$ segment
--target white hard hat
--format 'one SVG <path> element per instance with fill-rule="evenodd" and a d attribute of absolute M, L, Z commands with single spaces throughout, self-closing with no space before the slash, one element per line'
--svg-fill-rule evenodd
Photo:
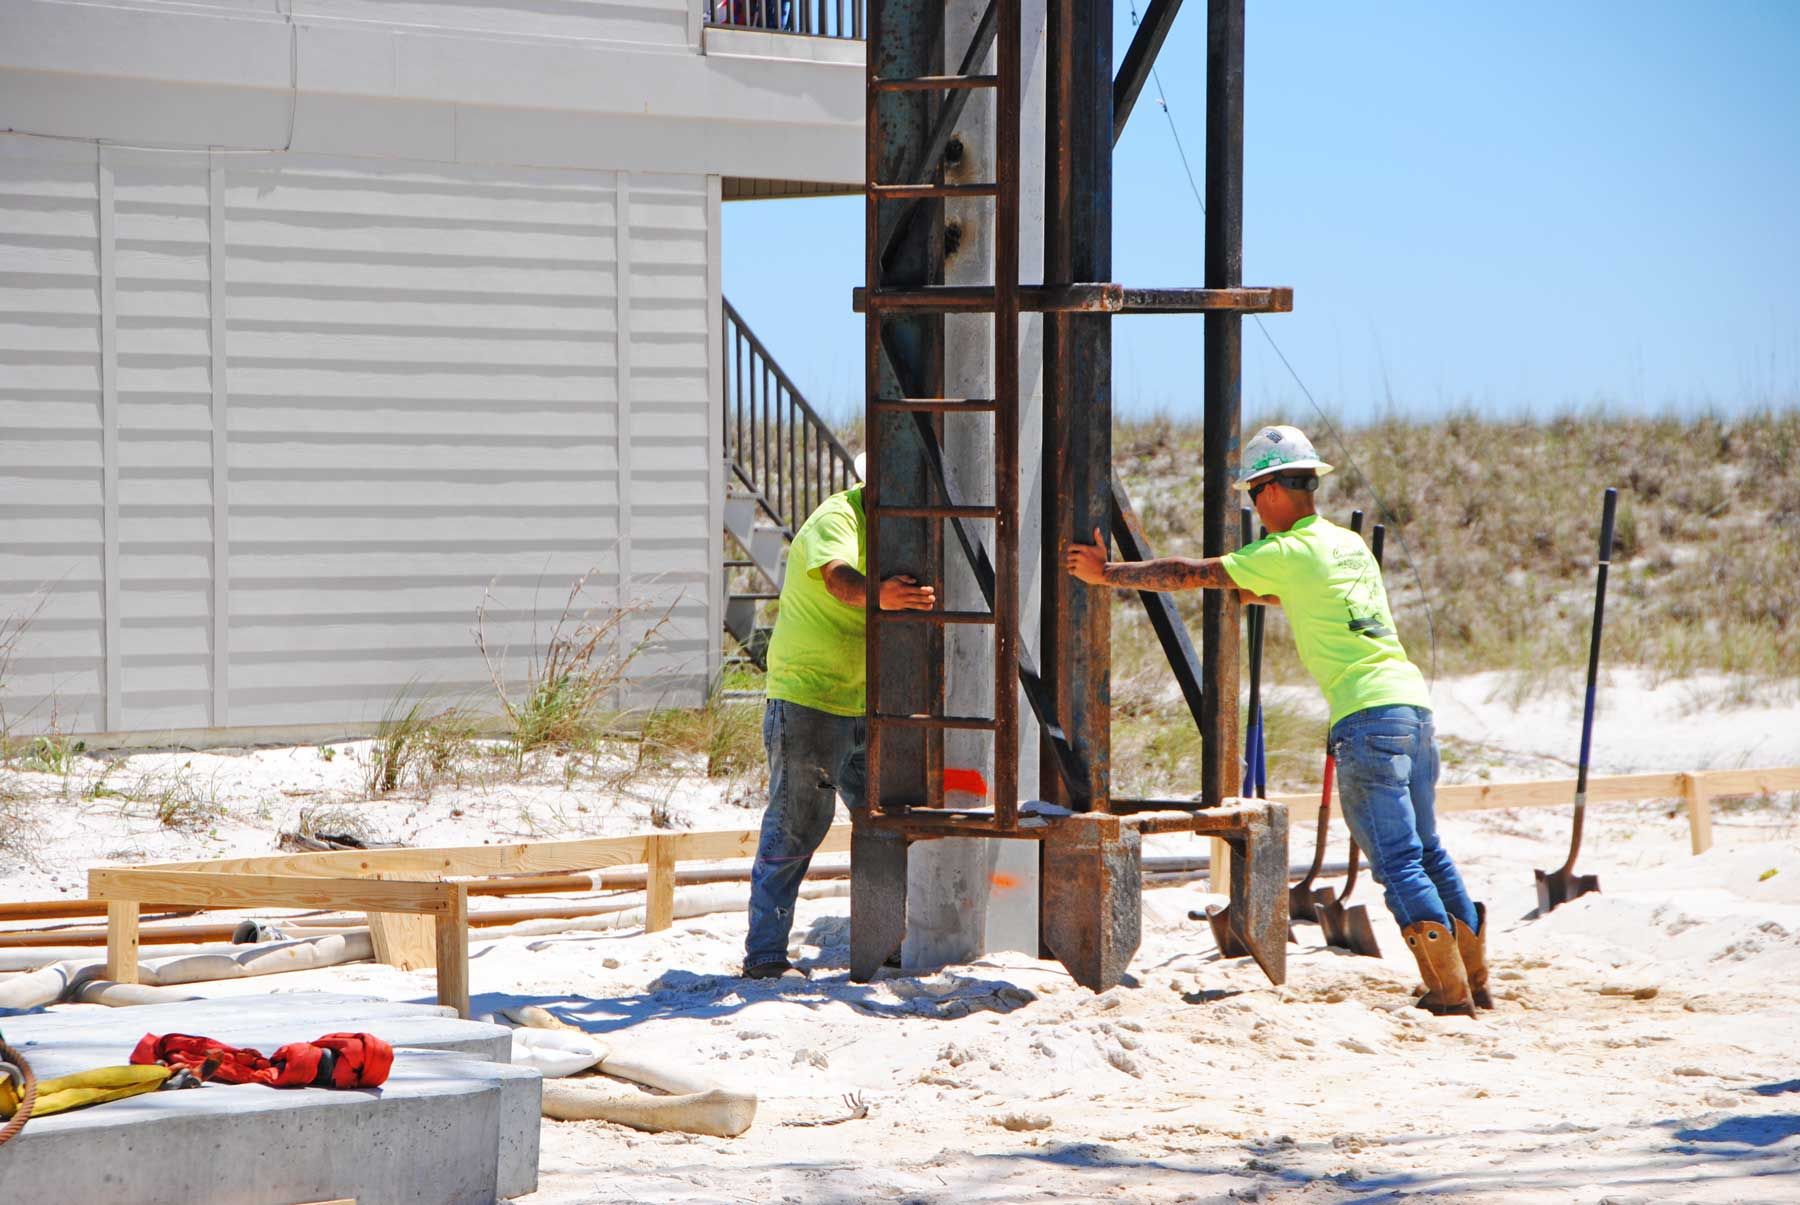
<path fill-rule="evenodd" d="M 1308 471 L 1322 476 L 1333 471 L 1333 466 L 1321 460 L 1307 436 L 1296 427 L 1284 425 L 1264 427 L 1249 442 L 1244 451 L 1240 475 L 1235 488 L 1245 492 L 1257 479 L 1278 473 Z"/>
<path fill-rule="evenodd" d="M 854 455 L 852 469 L 858 481 L 866 481 L 867 456 L 866 452 L 860 452 Z"/>

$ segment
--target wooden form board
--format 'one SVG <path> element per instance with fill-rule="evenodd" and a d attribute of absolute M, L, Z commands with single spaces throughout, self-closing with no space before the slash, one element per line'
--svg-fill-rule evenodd
<path fill-rule="evenodd" d="M 382 961 L 402 967 L 436 965 L 439 1002 L 469 1015 L 467 883 L 447 881 L 442 876 L 556 872 L 641 864 L 647 865 L 646 928 L 652 932 L 672 926 L 676 867 L 683 861 L 712 861 L 754 856 L 760 830 L 638 834 L 626 837 L 418 850 L 347 851 L 91 870 L 88 897 L 108 902 L 108 977 L 124 984 L 138 981 L 138 920 L 142 901 L 203 907 L 314 907 L 371 913 L 371 938 Z M 851 826 L 839 824 L 828 830 L 819 852 L 848 852 Z M 427 939 L 433 949 L 429 963 L 420 949 Z"/>
<path fill-rule="evenodd" d="M 108 977 L 118 982 L 137 982 L 139 910 L 145 900 L 162 905 L 239 908 L 249 906 L 312 907 L 386 914 L 422 914 L 433 921 L 439 1000 L 468 1016 L 468 883 L 445 881 L 450 877 L 581 871 L 642 864 L 647 866 L 646 930 L 656 931 L 672 924 L 675 870 L 682 861 L 713 861 L 754 856 L 759 830 L 702 831 L 489 846 L 330 852 L 90 870 L 88 898 L 108 903 Z M 1694 854 L 1711 847 L 1711 799 L 1800 789 L 1800 768 L 1643 774 L 1589 778 L 1589 803 L 1623 802 L 1663 798 L 1683 800 L 1688 813 Z M 1528 782 L 1467 784 L 1439 787 L 1437 803 L 1442 812 L 1572 804 L 1575 779 Z M 819 852 L 849 851 L 851 826 L 839 824 L 829 830 Z M 1317 795 L 1275 795 L 1271 800 L 1302 808 L 1317 805 Z"/>
<path fill-rule="evenodd" d="M 1681 799 L 1688 814 L 1693 854 L 1703 853 L 1712 845 L 1711 802 L 1715 799 L 1800 790 L 1800 767 L 1723 771 L 1652 773 L 1589 778 L 1587 799 L 1590 804 L 1628 802 L 1657 799 Z M 1439 786 L 1436 797 L 1437 812 L 1444 813 L 1512 808 L 1573 805 L 1576 778 L 1522 782 L 1462 784 Z M 1318 805 L 1316 794 L 1284 794 L 1270 798 L 1296 808 Z"/>
<path fill-rule="evenodd" d="M 436 965 L 434 922 L 428 915 L 420 913 L 399 913 L 374 911 L 366 914 L 375 961 L 404 970 L 434 969 Z M 431 881 L 430 876 L 393 872 L 374 875 L 376 879 L 404 881 Z"/>

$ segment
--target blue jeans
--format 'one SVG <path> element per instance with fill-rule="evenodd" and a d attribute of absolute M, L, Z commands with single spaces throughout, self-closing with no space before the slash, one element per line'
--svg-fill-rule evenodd
<path fill-rule="evenodd" d="M 1329 740 L 1336 763 L 1339 799 L 1348 826 L 1367 858 L 1374 877 L 1384 887 L 1387 906 L 1402 928 L 1427 919 L 1447 926 L 1452 916 L 1474 929 L 1478 923 L 1475 909 L 1460 875 L 1438 836 L 1435 812 L 1435 788 L 1439 767 L 1432 712 L 1425 708 L 1397 705 L 1373 707 L 1347 716 L 1332 727 Z"/>
<path fill-rule="evenodd" d="M 841 717 L 782 700 L 767 701 L 762 731 L 770 770 L 769 795 L 752 873 L 745 966 L 785 961 L 798 891 L 813 856 L 833 821 L 836 799 L 841 795 L 848 808 L 864 807 L 866 787 L 866 721 L 861 717 Z"/>

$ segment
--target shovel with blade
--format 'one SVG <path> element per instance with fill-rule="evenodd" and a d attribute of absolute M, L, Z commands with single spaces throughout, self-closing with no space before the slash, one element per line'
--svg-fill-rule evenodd
<path fill-rule="evenodd" d="M 1535 870 L 1540 915 L 1546 914 L 1558 906 L 1582 895 L 1600 890 L 1597 875 L 1575 875 L 1574 870 L 1583 835 L 1588 771 L 1596 700 L 1597 676 L 1602 636 L 1605 594 L 1613 543 L 1617 490 L 1609 487 L 1604 494 L 1597 574 L 1594 615 L 1591 633 L 1577 780 L 1571 836 L 1567 858 L 1560 868 L 1553 871 Z"/>
<path fill-rule="evenodd" d="M 1248 717 L 1245 739 L 1245 763 L 1240 795 L 1247 798 L 1263 798 L 1266 794 L 1266 767 L 1264 759 L 1263 721 L 1260 694 L 1265 615 L 1262 606 L 1246 607 L 1246 633 L 1248 644 L 1249 686 Z M 1249 957 L 1250 951 L 1232 930 L 1229 904 L 1207 906 L 1205 915 L 1222 958 Z M 1250 544 L 1252 536 L 1252 509 L 1240 508 L 1240 546 Z"/>
<path fill-rule="evenodd" d="M 1317 921 L 1313 885 L 1322 868 L 1328 839 L 1330 807 L 1335 771 L 1335 760 L 1328 748 L 1325 759 L 1320 804 L 1317 816 L 1317 831 L 1313 860 L 1304 876 L 1289 888 L 1289 911 L 1291 920 L 1312 923 Z"/>
<path fill-rule="evenodd" d="M 1338 896 L 1329 886 L 1314 891 L 1315 914 L 1328 946 L 1371 957 L 1381 957 L 1380 948 L 1372 929 L 1367 907 L 1363 905 L 1347 906 L 1345 902 L 1353 891 L 1357 881 L 1360 859 L 1359 848 L 1353 838 L 1350 845 L 1348 870 L 1342 894 Z"/>
<path fill-rule="evenodd" d="M 1328 946 L 1371 957 L 1381 957 L 1379 945 L 1374 934 L 1366 905 L 1349 906 L 1347 902 L 1356 884 L 1360 859 L 1359 848 L 1353 836 L 1350 843 L 1347 875 L 1341 895 L 1326 887 L 1315 891 L 1312 896 L 1316 916 Z M 1372 532 L 1372 553 L 1378 569 L 1382 563 L 1385 543 L 1385 526 L 1377 523 Z M 1362 514 L 1359 510 L 1352 515 L 1352 530 L 1360 533 Z M 1321 832 L 1325 821 L 1322 807 Z M 1328 758 L 1328 767 L 1334 767 L 1334 762 Z"/>

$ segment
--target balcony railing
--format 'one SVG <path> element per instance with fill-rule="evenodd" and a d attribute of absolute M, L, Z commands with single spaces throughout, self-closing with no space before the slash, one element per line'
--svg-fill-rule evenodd
<path fill-rule="evenodd" d="M 720 27 L 753 29 L 801 35 L 863 40 L 865 36 L 864 0 L 706 0 L 707 24 Z"/>

